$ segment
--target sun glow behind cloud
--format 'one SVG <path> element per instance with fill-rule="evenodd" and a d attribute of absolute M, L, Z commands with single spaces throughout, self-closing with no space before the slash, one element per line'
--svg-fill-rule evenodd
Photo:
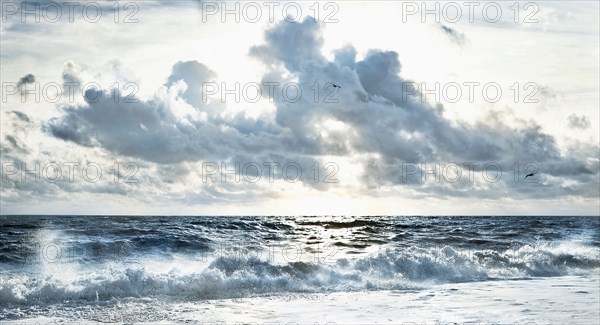
<path fill-rule="evenodd" d="M 339 2 L 338 24 L 315 24 L 316 35 L 322 36 L 323 45 L 312 52 L 311 35 L 299 34 L 294 50 L 316 57 L 299 59 L 281 58 L 285 37 L 268 32 L 296 33 L 286 22 L 224 23 L 214 19 L 204 24 L 197 3 L 179 3 L 173 6 L 141 5 L 140 23 L 126 26 L 104 21 L 97 24 L 56 24 L 30 33 L 2 25 L 2 80 L 13 81 L 30 72 L 44 82 L 61 82 L 68 61 L 79 67 L 76 76 L 108 86 L 116 82 L 136 82 L 139 86 L 138 98 L 144 104 L 129 114 L 98 105 L 97 112 L 114 112 L 114 124 L 81 115 L 86 103 L 66 114 L 69 105 L 49 103 L 25 104 L 14 98 L 2 108 L 2 144 L 9 143 L 6 136 L 15 135 L 26 144 L 30 154 L 17 157 L 26 161 L 98 161 L 107 170 L 114 161 L 132 161 L 140 166 L 140 184 L 121 186 L 111 184 L 73 184 L 65 188 L 52 184 L 3 186 L 2 213 L 24 213 L 37 211 L 28 200 L 38 200 L 60 213 L 90 210 L 100 213 L 118 213 L 253 214 L 422 214 L 468 213 L 475 202 L 487 201 L 476 208 L 483 213 L 499 212 L 508 201 L 498 197 L 516 191 L 508 200 L 517 198 L 527 189 L 483 182 L 474 184 L 410 187 L 398 184 L 404 157 L 437 157 L 453 143 L 435 143 L 422 147 L 437 129 L 447 128 L 452 135 L 437 140 L 463 136 L 461 127 L 475 134 L 486 128 L 471 130 L 482 122 L 497 127 L 496 136 L 520 132 L 537 137 L 530 146 L 546 146 L 554 141 L 561 152 L 586 168 L 598 167 L 598 158 L 588 154 L 598 147 L 598 63 L 597 26 L 584 24 L 598 18 L 596 11 L 553 2 L 543 2 L 539 26 L 461 22 L 450 26 L 452 31 L 464 36 L 464 42 L 449 38 L 437 22 L 400 21 L 401 2 Z M 408 119 L 393 110 L 389 115 L 378 113 L 391 103 L 394 95 L 369 86 L 362 78 L 381 76 L 342 66 L 335 53 L 350 44 L 357 53 L 351 64 L 393 64 L 392 55 L 373 54 L 374 49 L 396 52 L 401 80 L 431 85 L 435 83 L 497 82 L 505 93 L 500 102 L 490 104 L 477 95 L 471 104 L 464 95 L 460 101 L 437 107 L 430 98 L 421 106 L 437 108 L 442 120 L 428 113 Z M 344 81 L 339 105 L 299 103 L 269 102 L 263 87 L 263 98 L 256 103 L 235 102 L 230 95 L 223 104 L 218 93 L 209 103 L 192 103 L 184 94 L 189 87 L 184 80 L 167 84 L 177 62 L 199 62 L 216 74 L 212 81 L 227 87 L 267 81 L 294 82 L 307 85 Z M 268 160 L 300 161 L 308 178 L 312 164 L 317 161 L 323 178 L 325 163 L 336 162 L 338 183 L 313 182 L 206 183 L 202 180 L 203 162 L 248 162 Z M 547 191 L 556 191 L 555 199 L 575 191 L 573 212 L 596 213 L 598 200 L 591 189 L 597 179 L 597 171 L 576 181 L 561 170 L 541 184 L 548 189 L 536 191 L 540 204 L 530 211 L 513 206 L 515 213 L 552 213 L 559 201 L 547 201 Z M 513 103 L 510 88 L 516 81 L 522 85 L 532 80 L 543 87 L 538 104 Z M 72 137 L 59 140 L 46 130 L 67 131 L 67 115 L 89 134 L 77 133 L 103 143 L 74 143 Z M 591 126 L 573 131 L 565 119 L 573 113 L 589 117 Z M 20 131 L 13 126 L 20 123 L 11 110 L 24 111 L 33 122 Z M 151 110 L 172 116 L 172 120 L 164 118 L 142 122 L 135 120 Z M 464 148 L 443 157 L 448 160 L 461 158 Z M 105 198 L 111 204 L 94 204 L 96 194 Z M 336 61 L 336 68 L 319 67 Z M 314 27 L 296 22 L 300 29 Z M 41 44 L 34 48 L 22 45 L 29 43 Z M 426 125 L 411 131 L 412 124 Z M 148 208 L 132 208 L 140 202 Z M 115 127 L 116 122 L 127 126 L 122 129 Z M 310 3 L 301 4 L 307 13 Z M 507 145 L 529 140 L 525 137 Z M 304 97 L 312 96 L 306 88 Z M 396 80 L 390 75 L 387 84 Z"/>

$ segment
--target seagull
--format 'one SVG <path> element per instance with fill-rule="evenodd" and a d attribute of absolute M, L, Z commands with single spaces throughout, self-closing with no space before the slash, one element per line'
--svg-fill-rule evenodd
<path fill-rule="evenodd" d="M 535 175 L 537 173 L 533 172 L 531 173 L 526 175 L 525 180 L 526 178 L 531 176 L 531 177 Z"/>
<path fill-rule="evenodd" d="M 341 90 L 342 87 L 338 85 L 337 85 L 334 83 L 332 83 L 333 87 L 336 88 L 340 88 Z"/>

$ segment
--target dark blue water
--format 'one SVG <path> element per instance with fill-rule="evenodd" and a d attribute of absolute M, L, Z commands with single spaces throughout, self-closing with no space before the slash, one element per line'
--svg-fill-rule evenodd
<path fill-rule="evenodd" d="M 419 289 L 437 283 L 485 281 L 576 275 L 598 276 L 600 268 L 600 218 L 596 217 L 325 217 L 207 217 L 41 216 L 2 216 L 0 232 L 0 318 L 11 318 L 15 310 L 27 306 L 55 306 L 97 304 L 117 304 L 123 300 L 142 299 L 186 301 L 306 292 Z"/>

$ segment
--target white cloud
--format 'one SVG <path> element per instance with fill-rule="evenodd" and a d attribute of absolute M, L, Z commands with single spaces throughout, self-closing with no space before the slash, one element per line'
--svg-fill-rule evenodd
<path fill-rule="evenodd" d="M 2 110 L 2 160 L 21 162 L 98 161 L 109 176 L 113 161 L 133 161 L 139 168 L 139 182 L 134 184 L 76 182 L 55 184 L 12 181 L 3 183 L 2 208 L 13 213 L 31 210 L 22 204 L 30 199 L 62 206 L 59 211 L 69 211 L 68 197 L 75 196 L 87 200 L 97 192 L 116 201 L 117 210 L 129 211 L 128 202 L 140 202 L 153 209 L 190 211 L 199 204 L 212 212 L 211 204 L 223 205 L 223 210 L 238 213 L 285 211 L 285 202 L 298 199 L 299 205 L 287 210 L 296 213 L 312 211 L 341 213 L 364 212 L 370 201 L 380 206 L 372 211 L 404 213 L 402 207 L 394 208 L 393 201 L 436 203 L 442 210 L 460 202 L 488 201 L 493 208 L 480 210 L 491 211 L 503 205 L 504 200 L 535 199 L 541 212 L 551 199 L 569 200 L 575 205 L 572 211 L 593 212 L 599 195 L 598 144 L 576 135 L 566 140 L 549 130 L 545 121 L 517 115 L 498 105 L 486 110 L 474 120 L 464 121 L 459 116 L 447 117 L 448 105 L 436 105 L 421 101 L 419 94 L 405 96 L 401 90 L 419 70 L 409 66 L 416 58 L 398 51 L 396 39 L 389 37 L 392 50 L 364 49 L 365 41 L 358 41 L 361 51 L 349 44 L 328 53 L 327 26 L 308 18 L 299 24 L 280 21 L 264 31 L 256 24 L 245 32 L 264 35 L 264 42 L 248 46 L 247 42 L 225 46 L 235 54 L 216 51 L 210 55 L 192 55 L 194 42 L 203 51 L 205 44 L 217 44 L 216 39 L 184 40 L 177 33 L 185 24 L 157 32 L 158 39 L 170 33 L 183 45 L 173 49 L 161 45 L 160 51 L 171 53 L 154 67 L 143 59 L 143 48 L 154 48 L 147 39 L 132 47 L 146 31 L 141 23 L 112 47 L 108 42 L 109 52 L 119 56 L 115 61 L 94 55 L 87 61 L 88 51 L 75 46 L 81 36 L 73 37 L 73 55 L 58 54 L 64 58 L 70 57 L 59 70 L 28 63 L 16 55 L 25 51 L 11 36 L 6 43 L 15 49 L 5 58 L 13 64 L 7 75 L 21 78 L 29 73 L 39 80 L 92 81 L 103 84 L 134 82 L 143 85 L 135 103 L 126 103 L 127 93 L 115 94 L 106 88 L 99 92 L 87 90 L 88 103 L 81 98 L 73 103 L 41 104 L 50 110 L 42 113 L 28 111 L 14 99 L 11 112 Z M 203 100 L 202 82 L 235 80 L 235 71 L 239 71 L 241 81 L 295 83 L 305 92 L 298 102 L 289 102 L 277 91 L 272 104 L 265 98 L 256 103 L 225 103 Z M 232 169 L 233 163 L 294 162 L 305 168 L 299 182 L 289 183 L 280 172 L 273 182 L 243 182 L 202 181 L 203 162 L 226 162 Z M 405 163 L 474 162 L 480 162 L 473 182 L 465 176 L 458 182 L 421 182 L 417 176 L 403 182 L 402 174 Z M 451 41 L 464 45 L 467 38 L 476 49 L 481 38 L 479 21 L 476 26 L 443 29 Z M 487 162 L 496 162 L 502 166 L 505 176 L 497 183 L 484 180 L 481 168 Z M 569 115 L 569 126 L 586 132 L 597 127 L 585 115 Z M 223 38 L 223 25 L 207 23 L 200 34 L 207 38 L 214 29 L 215 38 Z M 528 162 L 537 165 L 536 183 L 524 183 L 521 178 L 531 170 L 522 170 Z M 326 103 L 322 100 L 333 88 L 323 88 L 332 82 L 342 86 L 334 97 L 338 102 Z M 327 162 L 337 162 L 336 184 L 323 181 L 332 170 L 323 168 Z M 350 200 L 361 202 L 350 209 L 334 208 Z M 227 68 L 229 57 L 243 57 L 243 62 L 234 62 L 235 69 Z M 157 8 L 150 6 L 145 13 L 164 19 Z M 316 82 L 321 90 L 316 104 L 311 90 Z M 23 33 L 17 27 L 2 31 L 3 36 Z M 517 161 L 521 169 L 516 182 L 511 167 Z M 445 53 L 456 53 L 457 47 L 447 41 Z M 493 32 L 511 37 L 504 25 Z M 316 162 L 321 170 L 316 180 L 311 168 Z M 315 208 L 327 201 L 339 203 L 323 208 Z M 106 207 L 92 203 L 91 209 L 106 211 Z M 444 34 L 432 29 L 423 29 L 418 32 Z M 65 26 L 59 25 L 54 32 L 61 34 Z M 96 101 L 88 101 L 99 94 L 103 95 Z"/>

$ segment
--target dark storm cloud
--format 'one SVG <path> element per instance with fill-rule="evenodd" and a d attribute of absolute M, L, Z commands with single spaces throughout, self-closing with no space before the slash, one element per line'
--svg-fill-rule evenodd
<path fill-rule="evenodd" d="M 582 115 L 580 116 L 576 114 L 572 114 L 568 116 L 568 124 L 569 128 L 574 129 L 579 129 L 583 130 L 589 128 L 591 124 L 591 123 L 587 117 L 588 116 Z"/>

